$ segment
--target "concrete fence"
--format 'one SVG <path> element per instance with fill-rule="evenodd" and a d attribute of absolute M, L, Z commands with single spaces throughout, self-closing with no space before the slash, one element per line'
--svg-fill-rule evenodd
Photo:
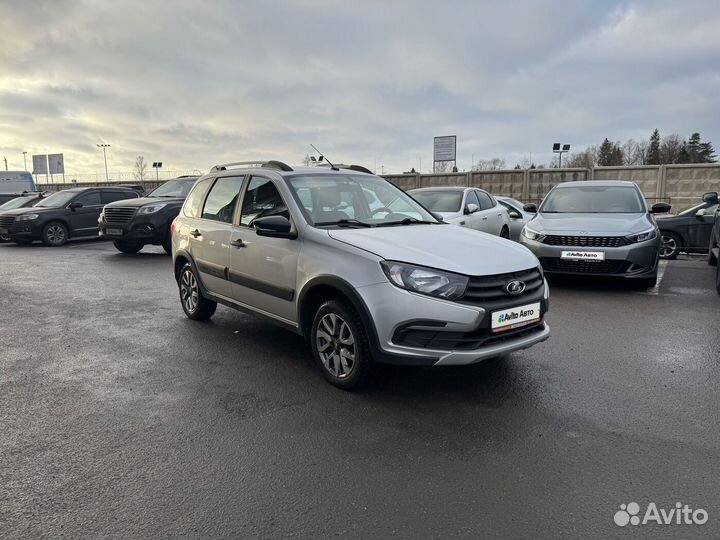
<path fill-rule="evenodd" d="M 385 175 L 385 178 L 404 190 L 424 187 L 453 186 L 479 187 L 496 195 L 512 197 L 525 202 L 538 202 L 556 185 L 563 182 L 581 180 L 628 180 L 637 183 L 649 202 L 667 201 L 674 205 L 674 211 L 681 211 L 699 202 L 703 193 L 710 191 L 720 191 L 720 164 L 696 164 L 694 165 L 669 165 L 626 167 L 599 167 L 588 169 L 581 168 L 508 170 L 494 171 L 477 171 L 458 173 Z"/>

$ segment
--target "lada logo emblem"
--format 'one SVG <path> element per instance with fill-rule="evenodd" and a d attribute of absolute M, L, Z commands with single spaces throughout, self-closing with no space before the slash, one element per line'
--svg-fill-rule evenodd
<path fill-rule="evenodd" d="M 526 285 L 523 281 L 514 280 L 507 283 L 504 288 L 506 293 L 512 295 L 518 295 L 525 291 Z"/>

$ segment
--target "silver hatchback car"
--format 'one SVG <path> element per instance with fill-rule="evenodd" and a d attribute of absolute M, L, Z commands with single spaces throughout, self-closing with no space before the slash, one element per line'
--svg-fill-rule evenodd
<path fill-rule="evenodd" d="M 535 253 L 547 273 L 566 274 L 581 274 L 629 279 L 641 288 L 653 287 L 656 283 L 661 242 L 658 227 L 652 214 L 670 211 L 670 205 L 658 202 L 649 210 L 642 193 L 636 183 L 625 181 L 578 181 L 563 183 L 553 188 L 538 208 L 533 204 L 526 204 L 524 209 L 536 215 L 523 227 L 520 241 Z"/>
<path fill-rule="evenodd" d="M 523 349 L 548 338 L 550 330 L 544 318 L 548 308 L 548 288 L 537 258 L 526 248 L 511 241 L 444 224 L 404 192 L 361 167 L 294 169 L 278 161 L 219 165 L 198 180 L 171 228 L 174 269 L 183 310 L 190 319 L 201 320 L 211 317 L 219 303 L 270 320 L 305 337 L 326 380 L 347 390 L 366 380 L 374 362 L 435 366 L 468 364 Z"/>

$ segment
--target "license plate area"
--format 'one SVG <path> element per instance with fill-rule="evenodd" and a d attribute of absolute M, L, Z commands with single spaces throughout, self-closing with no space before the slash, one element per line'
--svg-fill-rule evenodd
<path fill-rule="evenodd" d="M 491 329 L 492 333 L 498 333 L 529 325 L 541 321 L 541 306 L 540 302 L 530 304 L 491 312 Z"/>
<path fill-rule="evenodd" d="M 123 231 L 122 229 L 112 228 L 107 228 L 105 232 L 106 235 L 111 236 L 121 236 L 123 235 Z"/>
<path fill-rule="evenodd" d="M 600 251 L 590 251 L 568 250 L 562 250 L 560 258 L 562 260 L 578 261 L 601 262 L 605 260 L 605 253 Z"/>
<path fill-rule="evenodd" d="M 9 231 L 7 228 L 0 228 L 0 234 L 5 235 L 7 235 Z"/>

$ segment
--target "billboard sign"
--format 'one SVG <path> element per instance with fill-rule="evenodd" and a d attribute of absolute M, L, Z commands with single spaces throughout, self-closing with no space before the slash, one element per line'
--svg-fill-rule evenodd
<path fill-rule="evenodd" d="M 48 156 L 49 174 L 64 174 L 64 158 L 63 154 L 50 154 Z"/>
<path fill-rule="evenodd" d="M 43 154 L 43 155 L 32 155 L 33 170 L 33 174 L 48 174 L 47 159 L 47 155 Z"/>
<path fill-rule="evenodd" d="M 433 159 L 435 162 L 452 161 L 456 161 L 456 135 L 450 136 L 442 136 L 434 138 L 434 146 Z"/>

